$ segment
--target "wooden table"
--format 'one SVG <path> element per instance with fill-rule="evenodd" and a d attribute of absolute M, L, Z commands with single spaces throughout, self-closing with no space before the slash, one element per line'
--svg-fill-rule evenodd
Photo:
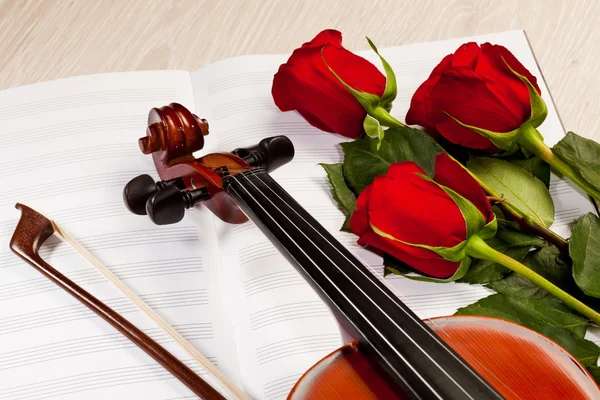
<path fill-rule="evenodd" d="M 75 0 L 0 0 L 0 89 L 64 77 L 115 71 L 158 69 L 176 69 L 193 70 L 213 61 L 232 56 L 256 53 L 288 53 L 324 28 L 337 28 L 343 32 L 345 46 L 356 51 L 368 47 L 363 36 L 369 35 L 380 47 L 517 29 L 526 31 L 566 128 L 600 141 L 600 30 L 597 25 L 600 20 L 600 0 L 432 0 L 428 1 L 370 0 L 118 0 L 111 1 Z"/>

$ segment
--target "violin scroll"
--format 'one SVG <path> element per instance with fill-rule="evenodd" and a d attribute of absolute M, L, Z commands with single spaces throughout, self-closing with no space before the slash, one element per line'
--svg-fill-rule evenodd
<path fill-rule="evenodd" d="M 192 153 L 202 149 L 204 145 L 204 136 L 209 134 L 208 122 L 191 113 L 188 109 L 177 103 L 172 103 L 167 106 L 151 109 L 148 118 L 148 126 L 146 130 L 146 136 L 137 140 L 141 150 L 144 154 L 153 154 L 154 161 L 170 165 L 179 159 L 193 157 Z"/>
<path fill-rule="evenodd" d="M 152 109 L 149 114 L 146 136 L 139 139 L 138 143 L 143 154 L 151 154 L 161 180 L 156 182 L 149 174 L 141 175 L 131 180 L 124 188 L 123 199 L 126 206 L 132 213 L 139 215 L 148 215 L 154 223 L 161 225 L 179 222 L 183 218 L 185 210 L 201 202 L 223 221 L 230 223 L 243 223 L 248 219 L 234 201 L 223 191 L 222 178 L 256 168 L 263 168 L 270 172 L 291 161 L 294 155 L 294 146 L 286 136 L 277 136 L 263 139 L 256 145 L 244 148 L 238 148 L 229 153 L 212 153 L 199 158 L 193 156 L 194 152 L 202 149 L 204 145 L 204 136 L 208 134 L 208 122 L 193 114 L 181 104 L 172 103 L 167 106 Z"/>

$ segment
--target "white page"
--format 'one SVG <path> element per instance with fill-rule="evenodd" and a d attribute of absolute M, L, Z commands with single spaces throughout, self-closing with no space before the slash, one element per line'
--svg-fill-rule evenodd
<path fill-rule="evenodd" d="M 251 222 L 236 227 L 217 222 L 219 243 L 233 322 L 241 373 L 245 388 L 255 397 L 271 400 L 285 398 L 296 381 L 307 368 L 341 344 L 336 324 L 324 305 L 304 281 Z M 316 163 L 338 163 L 344 157 L 338 143 L 349 139 L 313 128 L 295 112 L 281 113 L 274 104 L 271 95 L 272 79 L 280 64 L 286 61 L 289 55 L 261 55 L 240 57 L 215 63 L 193 73 L 192 78 L 197 114 L 209 120 L 212 132 L 207 138 L 206 151 L 230 151 L 237 147 L 251 145 L 268 136 L 287 135 L 295 144 L 296 156 L 292 162 L 272 175 L 287 190 L 332 233 L 381 275 L 383 269 L 381 258 L 356 245 L 356 235 L 339 232 L 344 217 L 331 198 L 325 173 Z M 400 120 L 404 120 L 412 95 L 441 59 L 467 40 L 456 39 L 446 41 L 411 45 L 385 49 L 381 51 L 397 73 L 398 95 L 391 113 Z M 424 283 L 396 276 L 386 278 L 405 302 L 422 318 L 453 314 L 456 310 L 492 293 L 479 285 Z M 515 31 L 470 38 L 481 43 L 487 41 L 506 46 L 537 77 L 549 110 L 548 117 L 540 129 L 548 144 L 553 145 L 565 134 L 523 31 Z M 552 194 L 556 209 L 556 222 L 552 228 L 561 235 L 568 235 L 568 224 L 593 208 L 587 199 L 567 182 L 558 182 L 553 175 Z M 359 53 L 379 66 L 378 57 L 371 51 Z"/>
<path fill-rule="evenodd" d="M 145 134 L 146 121 L 149 109 L 175 102 L 194 108 L 189 72 L 180 71 L 156 71 L 88 76 L 44 83 L 0 92 L 0 189 L 0 331 L 0 396 L 3 400 L 38 399 L 184 399 L 196 397 L 184 385 L 112 327 L 9 251 L 8 243 L 20 213 L 13 206 L 18 201 L 34 207 L 62 225 L 140 296 L 233 379 L 237 379 L 237 366 L 230 324 L 221 310 L 221 273 L 213 268 L 219 263 L 211 214 L 200 211 L 176 226 L 160 227 L 153 225 L 147 218 L 130 214 L 122 202 L 122 190 L 127 181 L 143 172 L 157 177 L 151 157 L 140 153 L 137 139 Z M 187 354 L 66 244 L 51 238 L 40 252 L 50 263 L 146 332 L 209 381 L 213 381 Z"/>

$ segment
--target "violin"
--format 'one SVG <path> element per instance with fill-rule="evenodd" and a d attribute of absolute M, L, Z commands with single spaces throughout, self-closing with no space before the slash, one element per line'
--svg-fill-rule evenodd
<path fill-rule="evenodd" d="M 126 185 L 123 194 L 125 204 L 134 214 L 147 215 L 158 225 L 172 224 L 182 220 L 185 210 L 202 203 L 224 222 L 239 224 L 250 218 L 266 235 L 327 304 L 338 321 L 346 344 L 324 358 L 306 372 L 295 385 L 287 399 L 502 399 L 599 399 L 600 393 L 598 387 L 582 365 L 557 344 L 531 330 L 500 319 L 470 316 L 450 316 L 423 321 L 412 312 L 390 288 L 339 242 L 268 174 L 292 160 L 294 153 L 293 143 L 285 136 L 269 137 L 252 147 L 236 149 L 229 153 L 215 153 L 196 158 L 193 153 L 202 149 L 209 124 L 179 104 L 172 103 L 168 106 L 151 109 L 145 136 L 138 140 L 142 153 L 152 155 L 161 180 L 156 182 L 148 175 L 137 176 Z"/>

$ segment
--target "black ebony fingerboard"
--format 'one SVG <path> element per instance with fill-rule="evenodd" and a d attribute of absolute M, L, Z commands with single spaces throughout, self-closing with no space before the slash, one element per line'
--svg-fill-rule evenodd
<path fill-rule="evenodd" d="M 328 305 L 347 330 L 357 337 L 362 350 L 382 368 L 392 381 L 416 399 L 499 399 L 503 398 L 433 333 L 427 326 L 354 256 L 330 234 L 263 170 L 254 170 L 224 178 L 224 187 L 239 205 L 297 269 Z"/>

